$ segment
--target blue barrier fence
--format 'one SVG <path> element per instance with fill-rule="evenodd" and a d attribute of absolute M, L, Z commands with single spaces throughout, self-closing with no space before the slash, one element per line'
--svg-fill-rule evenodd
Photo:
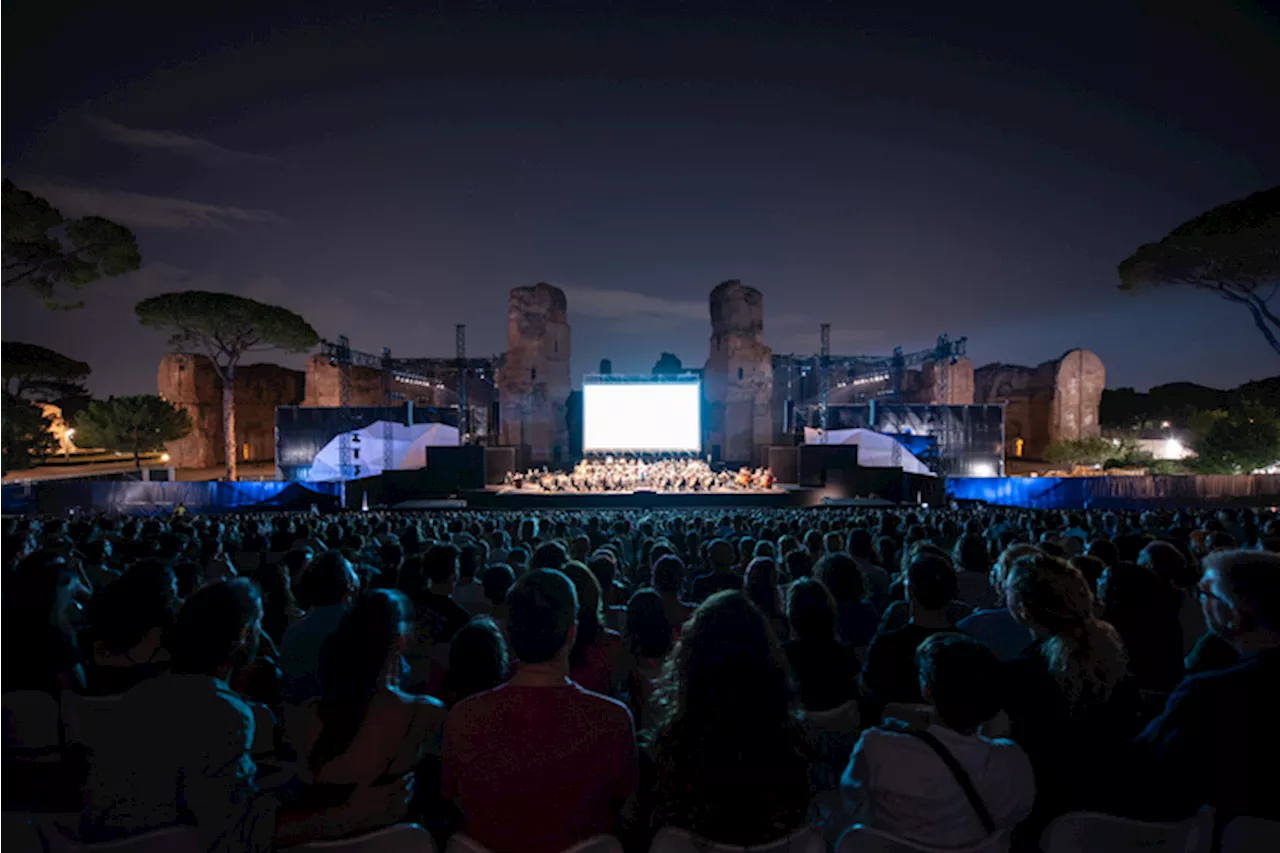
<path fill-rule="evenodd" d="M 997 478 L 948 478 L 946 482 L 947 497 L 951 499 L 980 501 L 994 505 L 1042 509 L 1053 509 L 1242 506 L 1280 506 L 1280 475 L 1205 475 L 1201 476 L 1145 476 L 1054 478 L 1013 477 Z"/>
<path fill-rule="evenodd" d="M 259 482 L 173 482 L 29 481 L 4 485 L 0 497 L 4 513 L 11 514 L 36 512 L 59 515 L 71 509 L 89 512 L 108 512 L 132 514 L 169 513 L 180 504 L 192 512 L 206 513 L 278 510 L 305 510 L 315 503 L 326 509 L 337 505 L 338 483 Z"/>

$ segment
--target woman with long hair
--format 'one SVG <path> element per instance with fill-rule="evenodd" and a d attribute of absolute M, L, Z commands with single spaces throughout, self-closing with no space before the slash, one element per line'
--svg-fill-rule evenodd
<path fill-rule="evenodd" d="M 262 630 L 278 646 L 282 643 L 285 631 L 303 615 L 293 594 L 290 569 L 281 562 L 266 562 L 254 572 L 254 578 L 261 590 L 264 612 L 262 626 Z"/>
<path fill-rule="evenodd" d="M 409 695 L 398 689 L 402 655 L 409 639 L 411 606 L 402 593 L 378 588 L 363 594 L 343 619 L 337 631 L 324 643 L 321 659 L 321 696 L 301 706 L 303 730 L 294 737 L 313 791 L 328 791 L 322 798 L 329 803 L 346 797 L 357 787 L 371 787 L 391 783 L 413 770 L 427 756 L 439 756 L 445 709 L 440 701 L 431 697 Z"/>
<path fill-rule="evenodd" d="M 797 718 L 797 698 L 787 663 L 763 613 L 742 593 L 727 591 L 714 594 L 696 610 L 667 661 L 655 695 L 655 729 L 651 736 L 657 776 L 657 798 L 652 827 L 675 826 L 712 841 L 736 845 L 757 845 L 781 838 L 804 824 L 811 797 L 806 740 Z"/>
<path fill-rule="evenodd" d="M 748 564 L 745 575 L 744 589 L 748 597 L 766 616 L 777 640 L 781 643 L 790 638 L 790 626 L 784 609 L 782 596 L 778 583 L 778 571 L 776 562 L 770 557 L 757 556 Z"/>
<path fill-rule="evenodd" d="M 1034 636 L 1034 642 L 1021 659 L 1010 664 L 1005 707 L 1012 725 L 1011 736 L 1026 750 L 1034 766 L 1039 789 L 1035 815 L 1045 820 L 1066 810 L 1103 806 L 1110 800 L 1103 781 L 1117 776 L 1107 770 L 1118 765 L 1127 742 L 1140 726 L 1140 700 L 1128 668 L 1128 656 L 1116 628 L 1096 616 L 1094 596 L 1084 575 L 1064 561 L 1041 553 L 1014 559 L 1005 580 L 1007 606 L 1014 619 Z"/>
<path fill-rule="evenodd" d="M 623 643 L 621 635 L 605 626 L 601 590 L 597 579 L 584 564 L 571 560 L 558 569 L 567 576 L 576 589 L 578 600 L 577 638 L 570 654 L 571 678 L 588 690 L 608 696 L 615 696 L 616 687 L 623 677 Z"/>

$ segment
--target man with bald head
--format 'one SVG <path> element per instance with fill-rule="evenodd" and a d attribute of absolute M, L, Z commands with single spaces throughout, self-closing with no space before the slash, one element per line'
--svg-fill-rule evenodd
<path fill-rule="evenodd" d="M 1239 655 L 1239 662 L 1230 668 L 1189 676 L 1171 694 L 1164 711 L 1134 741 L 1152 777 L 1147 789 L 1159 802 L 1186 814 L 1205 804 L 1212 805 L 1222 817 L 1245 815 L 1280 820 L 1280 728 L 1275 719 L 1280 705 L 1280 555 L 1267 552 L 1234 550 L 1211 553 L 1204 561 L 1205 570 L 1197 590 L 1208 629 L 1231 645 Z"/>

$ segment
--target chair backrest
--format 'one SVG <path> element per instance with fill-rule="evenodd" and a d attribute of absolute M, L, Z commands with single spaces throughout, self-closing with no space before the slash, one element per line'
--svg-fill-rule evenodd
<path fill-rule="evenodd" d="M 826 845 L 820 831 L 812 827 L 806 826 L 776 841 L 754 846 L 740 846 L 723 844 L 703 839 L 686 831 L 673 827 L 665 827 L 658 831 L 648 853 L 826 853 Z"/>
<path fill-rule="evenodd" d="M 855 824 L 842 835 L 836 845 L 835 853 L 1005 853 L 1009 849 L 1010 839 L 1008 832 L 1001 830 L 973 845 L 960 848 L 952 847 L 940 848 L 923 845 L 862 824 Z"/>
<path fill-rule="evenodd" d="M 110 739 L 116 729 L 115 723 L 121 697 L 117 695 L 98 697 L 84 696 L 67 691 L 62 694 L 63 716 L 67 742 L 83 745 L 91 751 Z"/>
<path fill-rule="evenodd" d="M 561 853 L 623 853 L 623 848 L 620 841 L 612 836 L 606 835 L 599 835 L 584 840 L 570 847 Z M 447 853 L 494 853 L 470 836 L 462 832 L 457 832 L 450 837 L 447 847 Z"/>
<path fill-rule="evenodd" d="M 437 853 L 432 835 L 417 823 L 397 824 L 355 837 L 337 840 L 314 842 L 288 848 L 287 851 L 326 851 L 330 853 Z"/>
<path fill-rule="evenodd" d="M 1045 830 L 1041 838 L 1042 853 L 1092 853 L 1106 851 L 1116 853 L 1166 851 L 1170 853 L 1208 853 L 1212 849 L 1213 823 L 1212 810 L 1205 809 L 1190 819 L 1177 823 L 1155 823 L 1090 812 L 1074 812 L 1056 818 Z"/>
<path fill-rule="evenodd" d="M 59 704 L 51 695 L 35 690 L 16 690 L 2 693 L 3 745 L 7 757 L 20 759 L 46 752 L 57 751 L 61 745 Z"/>
<path fill-rule="evenodd" d="M 858 704 L 856 700 L 851 700 L 833 709 L 816 712 L 807 712 L 805 718 L 810 729 L 814 732 L 857 732 L 860 724 L 860 713 Z"/>
<path fill-rule="evenodd" d="M 1280 849 L 1280 822 L 1250 817 L 1239 817 L 1233 819 L 1227 824 L 1222 836 L 1220 851 L 1224 853 L 1272 853 Z"/>
<path fill-rule="evenodd" d="M 99 843 L 88 843 L 71 840 L 56 833 L 46 834 L 49 845 L 49 853 L 202 853 L 194 827 L 181 826 L 162 829 L 115 841 Z"/>

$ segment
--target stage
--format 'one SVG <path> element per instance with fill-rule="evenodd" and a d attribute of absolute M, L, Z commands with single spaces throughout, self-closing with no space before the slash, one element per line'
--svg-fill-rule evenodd
<path fill-rule="evenodd" d="M 460 495 L 470 508 L 511 509 L 607 509 L 744 508 L 800 507 L 817 505 L 825 495 L 824 490 L 789 486 L 776 486 L 770 489 L 740 490 L 721 489 L 691 492 L 617 491 L 587 492 L 555 492 L 499 486 L 491 486 L 484 489 L 468 491 Z"/>

